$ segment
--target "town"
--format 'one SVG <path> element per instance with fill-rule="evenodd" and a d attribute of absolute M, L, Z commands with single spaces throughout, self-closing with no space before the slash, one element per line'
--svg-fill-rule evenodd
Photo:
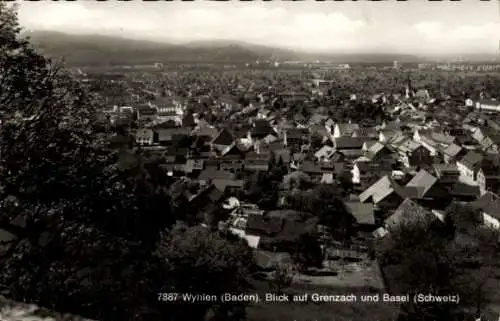
<path fill-rule="evenodd" d="M 197 2 L 195 7 L 185 3 L 85 2 L 0 4 L 0 288 L 0 320 L 199 321 L 366 321 L 496 321 L 500 316 L 500 86 L 496 15 L 490 3 L 402 3 L 379 2 L 315 4 Z"/>
<path fill-rule="evenodd" d="M 102 94 L 109 106 L 101 111 L 102 126 L 115 128 L 115 136 L 109 138 L 109 146 L 121 151 L 124 158 L 137 153 L 154 160 L 172 180 L 172 195 L 180 199 L 197 222 L 206 228 L 236 235 L 245 240 L 253 249 L 262 270 L 271 272 L 291 265 L 293 282 L 318 285 L 365 286 L 392 291 L 390 278 L 383 276 L 396 268 L 391 264 L 383 265 L 376 252 L 402 224 L 439 225 L 441 234 L 459 208 L 472 210 L 484 227 L 498 231 L 500 227 L 500 158 L 499 153 L 500 103 L 493 94 L 499 89 L 487 81 L 489 74 L 458 75 L 453 71 L 423 72 L 394 62 L 392 67 L 311 68 L 280 68 L 254 69 L 244 66 L 227 70 L 221 67 L 211 72 L 193 67 L 187 71 L 170 71 L 162 66 L 146 72 L 139 67 L 130 71 L 113 71 L 103 74 L 87 74 L 79 68 L 76 73 L 89 86 L 107 88 Z M 468 92 L 455 87 L 454 82 L 464 80 L 477 87 Z M 297 247 L 304 247 L 304 254 L 297 257 Z M 363 78 L 368 87 L 358 87 Z M 498 280 L 499 274 L 494 274 L 490 281 Z M 312 242 L 305 235 L 314 235 Z M 314 250 L 315 243 L 321 250 Z"/>

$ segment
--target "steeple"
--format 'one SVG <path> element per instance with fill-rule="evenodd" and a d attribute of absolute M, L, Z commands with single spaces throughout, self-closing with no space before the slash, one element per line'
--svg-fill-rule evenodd
<path fill-rule="evenodd" d="M 407 83 L 405 93 L 406 99 L 413 97 L 414 91 L 413 93 L 413 88 L 411 83 L 410 72 L 408 72 L 407 77 Z"/>

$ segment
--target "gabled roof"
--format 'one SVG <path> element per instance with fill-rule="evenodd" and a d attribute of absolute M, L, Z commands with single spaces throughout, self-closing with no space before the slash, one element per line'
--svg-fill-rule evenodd
<path fill-rule="evenodd" d="M 218 132 L 216 128 L 206 123 L 202 123 L 201 125 L 200 122 L 193 132 L 194 135 L 197 136 L 207 136 L 212 138 L 217 136 Z"/>
<path fill-rule="evenodd" d="M 234 178 L 234 174 L 230 172 L 216 169 L 211 167 L 208 168 L 202 171 L 198 177 L 199 180 L 222 179 L 232 179 Z"/>
<path fill-rule="evenodd" d="M 360 202 L 364 203 L 371 197 L 375 205 L 393 193 L 397 193 L 399 196 L 404 197 L 404 192 L 403 188 L 396 183 L 390 178 L 386 175 L 380 179 L 362 193 L 359 196 Z"/>
<path fill-rule="evenodd" d="M 255 232 L 259 232 L 268 235 L 279 233 L 283 229 L 284 221 L 281 217 L 265 217 L 261 215 L 256 215 L 250 214 L 247 219 L 247 228 Z"/>
<path fill-rule="evenodd" d="M 346 202 L 345 204 L 347 208 L 356 220 L 357 223 L 359 224 L 374 225 L 375 223 L 373 205 L 359 202 Z"/>
<path fill-rule="evenodd" d="M 461 182 L 457 182 L 453 187 L 450 193 L 453 196 L 461 196 L 472 197 L 476 197 L 480 195 L 480 190 L 479 186 L 469 185 Z"/>
<path fill-rule="evenodd" d="M 229 145 L 222 151 L 221 156 L 222 157 L 228 155 L 241 155 L 243 158 L 244 153 L 243 152 L 240 148 L 238 144 L 235 142 L 233 142 L 233 143 Z"/>
<path fill-rule="evenodd" d="M 476 200 L 468 204 L 473 208 L 480 210 L 500 220 L 500 196 L 491 192 L 487 192 Z"/>
<path fill-rule="evenodd" d="M 396 147 L 401 151 L 406 153 L 410 153 L 416 150 L 423 145 L 411 139 L 408 139 L 398 146 Z"/>
<path fill-rule="evenodd" d="M 259 136 L 264 137 L 268 135 L 269 134 L 275 134 L 274 130 L 271 126 L 268 121 L 264 120 L 256 120 L 253 125 L 253 127 L 250 133 L 254 136 Z"/>
<path fill-rule="evenodd" d="M 234 187 L 243 188 L 244 184 L 243 180 L 230 179 L 226 179 L 217 178 L 213 179 L 212 183 L 219 191 L 224 192 L 227 187 Z"/>
<path fill-rule="evenodd" d="M 319 165 L 319 164 L 316 163 L 311 161 L 304 161 L 302 165 L 300 166 L 300 170 L 305 173 L 309 173 L 318 174 L 322 173 L 323 171 Z"/>
<path fill-rule="evenodd" d="M 234 141 L 235 138 L 234 137 L 230 131 L 226 128 L 223 128 L 214 139 L 213 138 L 212 144 L 221 145 L 231 145 Z"/>
<path fill-rule="evenodd" d="M 473 151 L 469 151 L 460 161 L 460 162 L 469 168 L 473 168 L 481 163 L 483 159 L 483 155 Z"/>
<path fill-rule="evenodd" d="M 385 145 L 380 143 L 381 142 L 376 142 L 368 148 L 368 152 L 369 154 L 374 156 L 375 155 L 386 147 Z"/>
<path fill-rule="evenodd" d="M 335 149 L 333 147 L 325 145 L 325 146 L 322 147 L 313 155 L 318 158 L 321 157 L 329 157 L 333 153 Z"/>
<path fill-rule="evenodd" d="M 453 143 L 452 144 L 445 148 L 443 152 L 444 154 L 448 156 L 453 157 L 457 156 L 462 150 L 462 147 L 457 145 Z"/>
<path fill-rule="evenodd" d="M 432 132 L 428 135 L 424 135 L 427 136 L 435 142 L 447 145 L 453 144 L 454 140 L 455 142 L 455 137 L 450 135 L 447 135 L 443 133 L 439 132 Z"/>
<path fill-rule="evenodd" d="M 398 147 L 406 141 L 410 139 L 403 134 L 404 133 L 398 132 L 396 133 L 392 133 L 394 134 L 390 137 L 389 138 L 387 142 L 391 145 L 395 147 Z M 386 132 L 384 130 L 383 134 L 387 136 Z"/>
<path fill-rule="evenodd" d="M 426 171 L 421 169 L 407 184 L 405 187 L 409 193 L 409 194 L 418 198 L 422 198 L 432 187 L 438 180 L 438 179 Z"/>
<path fill-rule="evenodd" d="M 340 134 L 343 135 L 349 135 L 353 134 L 357 129 L 358 131 L 360 127 L 359 124 L 353 123 L 337 123 L 339 130 Z"/>
<path fill-rule="evenodd" d="M 337 137 L 339 138 L 334 138 L 334 145 L 336 149 L 360 149 L 362 148 L 365 141 L 370 139 L 369 138 L 363 137 Z"/>
<path fill-rule="evenodd" d="M 459 175 L 459 171 L 456 164 L 454 163 L 450 164 L 435 164 L 433 165 L 434 171 L 435 172 L 437 176 L 454 175 Z"/>

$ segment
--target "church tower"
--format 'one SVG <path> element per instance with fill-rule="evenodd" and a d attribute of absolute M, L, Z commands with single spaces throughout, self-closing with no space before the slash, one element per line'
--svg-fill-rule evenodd
<path fill-rule="evenodd" d="M 414 95 L 413 88 L 411 82 L 410 73 L 408 73 L 407 78 L 407 83 L 405 91 L 405 95 L 406 99 L 410 99 Z"/>

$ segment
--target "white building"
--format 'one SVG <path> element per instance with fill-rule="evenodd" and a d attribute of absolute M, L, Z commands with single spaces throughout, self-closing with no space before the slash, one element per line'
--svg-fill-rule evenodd
<path fill-rule="evenodd" d="M 480 100 L 476 102 L 476 109 L 480 110 L 489 111 L 500 112 L 500 101 L 492 100 Z"/>
<path fill-rule="evenodd" d="M 152 130 L 150 129 L 141 129 L 136 132 L 136 143 L 139 145 L 149 146 L 153 144 L 154 136 L 154 134 Z"/>

